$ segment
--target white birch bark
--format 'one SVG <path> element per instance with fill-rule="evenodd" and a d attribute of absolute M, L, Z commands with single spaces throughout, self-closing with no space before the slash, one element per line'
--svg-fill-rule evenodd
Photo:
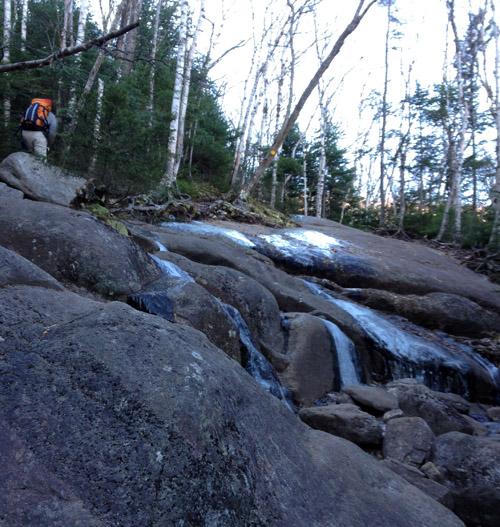
<path fill-rule="evenodd" d="M 176 163 L 177 145 L 182 94 L 185 61 L 186 57 L 187 31 L 188 12 L 189 8 L 187 0 L 182 0 L 181 5 L 181 12 L 179 42 L 177 56 L 176 72 L 175 77 L 173 95 L 171 106 L 171 118 L 169 130 L 169 138 L 167 148 L 167 156 L 168 156 L 166 169 L 161 184 L 169 190 L 173 188 L 176 182 L 175 167 Z"/>
<path fill-rule="evenodd" d="M 89 0 L 81 0 L 79 13 L 77 30 L 76 39 L 76 45 L 83 43 L 85 38 L 85 30 L 89 9 Z"/>
<path fill-rule="evenodd" d="M 95 172 L 97 162 L 98 150 L 99 145 L 102 139 L 101 132 L 102 113 L 102 109 L 104 90 L 104 81 L 100 78 L 98 79 L 97 90 L 96 113 L 95 117 L 93 135 L 93 152 L 90 164 L 89 169 L 90 174 L 94 174 Z"/>
<path fill-rule="evenodd" d="M 22 0 L 21 3 L 21 51 L 24 52 L 26 51 L 27 33 L 28 5 L 28 0 Z"/>
<path fill-rule="evenodd" d="M 500 29 L 496 23 L 494 24 L 495 60 L 494 76 L 495 78 L 495 91 L 494 95 L 490 97 L 492 105 L 492 113 L 495 121 L 496 133 L 496 162 L 495 181 L 491 197 L 495 210 L 495 214 L 491 233 L 489 241 L 489 247 L 492 253 L 497 253 L 500 249 Z M 494 1 L 491 1 L 492 20 L 495 20 L 495 8 Z M 493 95 L 493 90 L 488 91 Z"/>
<path fill-rule="evenodd" d="M 177 141 L 175 161 L 174 171 L 175 177 L 177 177 L 184 148 L 184 143 L 185 123 L 190 89 L 192 65 L 197 48 L 198 38 L 200 32 L 202 21 L 205 15 L 205 0 L 200 0 L 200 9 L 198 19 L 191 38 L 191 42 L 188 50 L 184 67 L 184 71 L 182 93 L 180 109 L 178 134 Z"/>
<path fill-rule="evenodd" d="M 278 87 L 277 100 L 276 115 L 275 134 L 277 134 L 279 130 L 281 116 L 282 98 L 282 94 L 286 71 L 284 57 L 282 57 L 280 75 L 278 79 Z M 271 186 L 270 205 L 273 209 L 276 205 L 277 179 L 278 164 L 281 152 L 281 148 L 277 153 L 273 161 L 272 170 Z"/>
<path fill-rule="evenodd" d="M 149 100 L 147 109 L 149 113 L 149 126 L 151 127 L 153 123 L 154 100 L 155 94 L 155 85 L 156 65 L 155 65 L 158 43 L 159 30 L 161 10 L 163 5 L 163 0 L 157 0 L 154 24 L 154 29 L 152 46 L 150 60 L 151 58 L 151 63 L 149 79 Z"/>
<path fill-rule="evenodd" d="M 304 216 L 308 216 L 308 192 L 307 169 L 307 153 L 304 149 L 303 167 L 303 171 L 302 175 L 303 181 L 303 200 Z"/>
<path fill-rule="evenodd" d="M 4 0 L 3 5 L 4 9 L 3 26 L 3 54 L 2 63 L 10 63 L 10 53 L 11 31 L 11 18 L 12 14 L 11 7 L 11 0 Z"/>
<path fill-rule="evenodd" d="M 64 48 L 72 44 L 72 37 L 71 32 L 72 22 L 73 0 L 64 0 L 64 6 L 63 23 L 61 33 L 61 48 Z"/>

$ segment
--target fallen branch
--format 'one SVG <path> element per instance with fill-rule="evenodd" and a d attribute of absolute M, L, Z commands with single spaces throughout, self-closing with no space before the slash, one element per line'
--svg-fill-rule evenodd
<path fill-rule="evenodd" d="M 3 73 L 15 71 L 33 69 L 51 65 L 54 62 L 85 51 L 93 47 L 100 47 L 108 41 L 116 38 L 138 27 L 139 25 L 139 21 L 135 22 L 117 30 L 79 45 L 61 49 L 45 58 L 0 65 L 0 73 Z"/>

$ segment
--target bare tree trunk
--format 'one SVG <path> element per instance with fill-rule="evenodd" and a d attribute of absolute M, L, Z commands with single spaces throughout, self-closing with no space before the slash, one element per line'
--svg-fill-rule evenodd
<path fill-rule="evenodd" d="M 3 9 L 4 13 L 3 22 L 3 54 L 2 63 L 10 63 L 10 54 L 11 32 L 12 31 L 11 24 L 12 20 L 11 19 L 12 14 L 11 7 L 11 0 L 3 0 Z"/>
<path fill-rule="evenodd" d="M 175 172 L 177 149 L 177 145 L 182 94 L 187 42 L 187 32 L 188 14 L 189 8 L 187 0 L 182 0 L 181 5 L 181 14 L 179 40 L 177 55 L 177 61 L 175 78 L 173 95 L 171 107 L 171 117 L 167 150 L 168 157 L 166 169 L 161 183 L 163 187 L 169 190 L 173 189 L 176 183 L 176 176 Z"/>
<path fill-rule="evenodd" d="M 385 173 L 386 169 L 385 162 L 385 147 L 388 107 L 387 103 L 388 91 L 389 51 L 389 40 L 390 42 L 392 0 L 389 0 L 387 4 L 387 26 L 385 39 L 384 72 L 384 83 L 382 101 L 382 122 L 380 140 L 380 225 L 384 227 L 386 220 L 385 208 L 386 204 L 385 187 Z"/>
<path fill-rule="evenodd" d="M 98 80 L 97 92 L 96 111 L 94 126 L 93 141 L 93 153 L 90 164 L 89 169 L 89 173 L 93 175 L 95 173 L 97 161 L 99 145 L 102 139 L 101 132 L 102 109 L 102 105 L 104 92 L 104 82 L 100 77 Z"/>
<path fill-rule="evenodd" d="M 308 191 L 307 170 L 307 166 L 306 151 L 304 151 L 303 166 L 302 179 L 303 177 L 303 198 L 304 216 L 308 216 L 309 211 L 308 210 Z"/>
<path fill-rule="evenodd" d="M 191 80 L 191 73 L 193 61 L 197 48 L 198 37 L 200 32 L 201 24 L 205 14 L 205 0 L 200 0 L 200 10 L 198 20 L 193 32 L 191 39 L 191 44 L 187 53 L 184 70 L 182 93 L 179 120 L 178 137 L 176 151 L 176 160 L 174 169 L 175 177 L 177 177 L 184 148 L 184 139 L 185 123 L 189 96 Z"/>
<path fill-rule="evenodd" d="M 260 180 L 265 171 L 270 165 L 275 156 L 297 119 L 306 102 L 321 78 L 341 49 L 347 38 L 357 27 L 370 8 L 376 3 L 376 0 L 370 0 L 364 11 L 363 8 L 366 0 L 360 0 L 353 18 L 336 41 L 332 49 L 311 80 L 299 99 L 289 117 L 283 124 L 268 153 L 252 176 L 237 192 L 236 197 L 245 200 L 258 181 Z"/>
<path fill-rule="evenodd" d="M 128 75 L 132 70 L 137 44 L 138 28 L 124 35 L 124 43 L 123 60 L 121 68 L 122 75 Z M 129 5 L 129 11 L 127 24 L 135 21 L 139 20 L 142 8 L 142 0 L 130 0 Z"/>
<path fill-rule="evenodd" d="M 61 49 L 72 45 L 72 32 L 73 6 L 73 0 L 64 0 L 64 6 L 63 23 L 61 33 Z"/>
<path fill-rule="evenodd" d="M 24 52 L 26 51 L 27 33 L 28 5 L 28 0 L 22 0 L 21 7 L 21 51 Z"/>
<path fill-rule="evenodd" d="M 495 214 L 491 233 L 489 241 L 489 247 L 492 253 L 497 253 L 500 249 L 500 29 L 494 21 L 495 60 L 495 95 L 490 97 L 492 105 L 492 113 L 495 119 L 496 131 L 496 162 L 495 183 L 491 193 L 492 203 L 495 209 Z M 495 20 L 495 3 L 491 0 L 492 20 Z M 492 90 L 489 91 L 492 95 Z"/>
<path fill-rule="evenodd" d="M 159 30 L 161 11 L 163 4 L 163 0 L 157 0 L 154 25 L 153 41 L 151 51 L 151 62 L 149 80 L 149 100 L 147 110 L 149 113 L 149 126 L 152 127 L 153 123 L 154 102 L 155 92 L 155 77 L 156 67 L 155 63 L 158 45 Z"/>
<path fill-rule="evenodd" d="M 321 218 L 323 214 L 323 202 L 325 183 L 326 159 L 325 137 L 323 133 L 321 133 L 320 159 L 318 173 L 318 181 L 316 189 L 316 217 Z"/>
<path fill-rule="evenodd" d="M 79 13 L 77 30 L 76 41 L 76 45 L 83 43 L 85 39 L 85 31 L 86 23 L 88 15 L 89 4 L 88 0 L 81 0 Z"/>
<path fill-rule="evenodd" d="M 282 56 L 280 75 L 278 79 L 278 90 L 277 97 L 276 116 L 275 133 L 278 133 L 279 129 L 280 121 L 281 117 L 282 97 L 283 87 L 285 79 L 285 62 Z M 277 175 L 280 153 L 280 151 L 278 151 L 274 160 L 273 161 L 271 188 L 270 205 L 273 209 L 276 205 L 277 179 Z"/>

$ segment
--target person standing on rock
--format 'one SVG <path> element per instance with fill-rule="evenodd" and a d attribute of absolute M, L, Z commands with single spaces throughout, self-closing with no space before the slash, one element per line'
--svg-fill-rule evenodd
<path fill-rule="evenodd" d="M 25 147 L 32 153 L 46 160 L 49 146 L 53 144 L 57 131 L 57 119 L 52 110 L 52 100 L 45 98 L 34 98 L 29 106 L 24 113 L 21 121 L 22 139 Z"/>

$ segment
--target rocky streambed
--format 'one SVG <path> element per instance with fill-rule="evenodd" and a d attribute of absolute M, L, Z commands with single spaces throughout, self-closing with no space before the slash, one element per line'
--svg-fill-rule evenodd
<path fill-rule="evenodd" d="M 3 470 L 0 479 L 0 526 L 135 526 L 140 525 L 275 526 L 405 526 L 498 525 L 500 507 L 499 370 L 473 343 L 498 339 L 500 296 L 494 285 L 436 251 L 408 243 L 380 238 L 324 220 L 296 217 L 297 227 L 283 230 L 228 222 L 147 224 L 128 220 L 127 237 L 74 205 L 86 184 L 44 165 L 25 154 L 15 154 L 0 165 L 0 329 L 0 454 Z"/>

